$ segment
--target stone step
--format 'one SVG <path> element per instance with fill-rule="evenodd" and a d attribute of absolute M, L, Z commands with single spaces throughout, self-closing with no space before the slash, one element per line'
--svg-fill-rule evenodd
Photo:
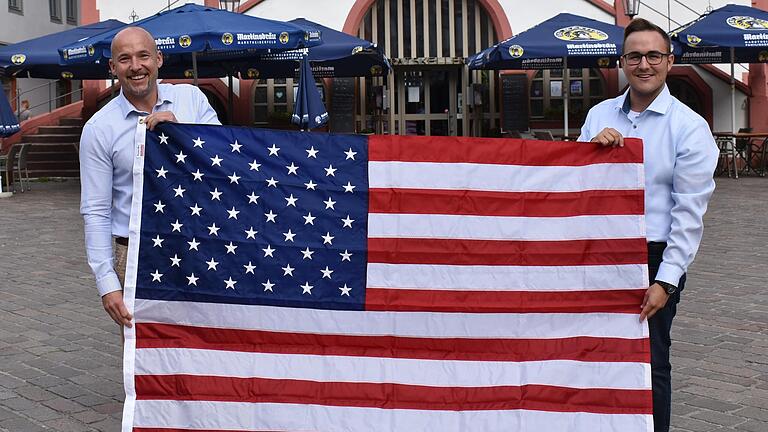
<path fill-rule="evenodd" d="M 72 151 L 56 151 L 46 152 L 30 151 L 28 154 L 27 159 L 29 163 L 36 162 L 60 162 L 73 163 L 77 164 L 79 160 L 78 154 Z"/>
<path fill-rule="evenodd" d="M 82 126 L 84 123 L 82 119 L 83 118 L 61 118 L 58 123 L 62 126 Z"/>
<path fill-rule="evenodd" d="M 22 142 L 31 143 L 75 143 L 79 142 L 79 135 L 69 134 L 33 134 L 31 135 L 24 135 L 22 138 Z"/>
<path fill-rule="evenodd" d="M 74 168 L 70 169 L 66 168 L 55 168 L 57 169 L 35 170 L 29 169 L 29 175 L 31 179 L 50 178 L 64 177 L 65 178 L 79 178 L 80 174 L 78 169 Z"/>
<path fill-rule="evenodd" d="M 80 135 L 82 130 L 82 126 L 78 125 L 55 125 L 51 126 L 39 126 L 37 133 L 40 134 L 53 134 L 76 135 Z"/>

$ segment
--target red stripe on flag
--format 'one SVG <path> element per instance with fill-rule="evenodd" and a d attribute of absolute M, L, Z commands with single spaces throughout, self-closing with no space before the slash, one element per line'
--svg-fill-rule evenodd
<path fill-rule="evenodd" d="M 416 238 L 368 238 L 368 263 L 458 265 L 527 266 L 577 266 L 600 265 L 647 264 L 647 242 L 644 238 L 552 241 L 518 241 Z"/>
<path fill-rule="evenodd" d="M 381 311 L 401 311 L 414 312 L 418 311 L 488 313 L 624 313 L 639 314 L 641 304 L 645 294 L 646 289 L 566 292 L 483 291 L 431 290 L 366 288 L 366 310 Z"/>
<path fill-rule="evenodd" d="M 301 380 L 180 375 L 135 375 L 137 400 L 198 400 L 230 402 L 310 404 L 327 406 L 366 407 L 389 409 L 449 410 L 510 410 L 519 409 L 558 412 L 587 412 L 605 414 L 652 414 L 651 390 L 586 389 L 541 385 L 478 387 L 440 387 L 386 383 L 320 382 Z"/>
<path fill-rule="evenodd" d="M 368 161 L 438 162 L 443 163 L 469 163 L 538 166 L 582 166 L 595 164 L 622 163 L 643 163 L 642 141 L 638 139 L 624 139 L 625 146 L 621 148 L 608 147 L 602 148 L 596 143 L 549 142 L 519 139 L 479 139 L 468 137 L 449 137 L 378 135 L 369 136 Z"/>
<path fill-rule="evenodd" d="M 579 192 L 505 192 L 460 190 L 400 189 L 369 189 L 369 212 L 374 213 L 437 214 L 488 216 L 563 217 L 587 215 L 644 215 L 644 190 L 595 190 Z"/>
<path fill-rule="evenodd" d="M 271 332 L 267 331 L 200 327 L 153 323 L 136 323 L 136 348 L 174 348 L 203 349 L 266 353 L 378 357 L 412 359 L 498 361 L 523 361 L 568 360 L 596 362 L 650 362 L 650 347 L 647 339 L 630 339 L 585 337 L 538 339 L 496 339 L 434 338 L 336 335 Z"/>

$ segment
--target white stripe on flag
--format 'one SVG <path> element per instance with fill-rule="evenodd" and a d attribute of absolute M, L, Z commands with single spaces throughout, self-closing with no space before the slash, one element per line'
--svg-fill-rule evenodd
<path fill-rule="evenodd" d="M 557 412 L 518 410 L 454 411 L 437 411 L 344 407 L 295 404 L 263 403 L 259 404 L 226 402 L 140 400 L 136 402 L 135 427 L 156 427 L 244 431 L 265 430 L 315 431 L 338 432 L 362 431 L 371 432 L 419 431 L 462 432 L 470 431 L 497 432 L 532 432 L 555 431 L 582 432 L 609 431 L 652 431 L 652 416 L 636 414 L 598 414 L 579 412 Z"/>
<path fill-rule="evenodd" d="M 636 389 L 650 390 L 644 379 L 649 367 L 647 363 L 615 362 L 589 362 L 561 360 L 518 362 L 502 361 L 473 361 L 410 359 L 393 358 L 235 352 L 216 350 L 166 348 L 145 348 L 136 351 L 136 374 L 173 375 L 181 374 L 190 375 L 226 376 L 245 378 L 289 379 L 328 382 L 390 383 L 442 387 L 485 387 L 526 385 L 531 384 L 578 388 Z"/>
<path fill-rule="evenodd" d="M 465 266 L 414 264 L 393 264 L 369 263 L 367 267 L 367 286 L 378 288 L 434 290 L 501 291 L 564 291 L 638 289 L 647 287 L 647 267 L 643 264 L 597 266 Z M 617 281 L 621 281 L 628 286 L 616 287 Z"/>
<path fill-rule="evenodd" d="M 363 311 L 340 311 L 298 308 L 170 301 L 147 300 L 136 299 L 136 322 L 175 323 L 185 325 L 298 333 L 348 335 L 386 335 L 407 337 L 464 338 L 534 338 L 547 339 L 586 336 L 637 339 L 647 337 L 647 327 L 640 323 L 637 314 L 604 313 L 552 314 L 517 314 L 503 313 L 469 314 L 417 312 L 402 313 Z"/>
<path fill-rule="evenodd" d="M 455 239 L 504 240 L 568 240 L 622 238 L 640 238 L 645 237 L 641 222 L 644 216 L 634 215 L 556 217 L 508 217 L 486 216 L 402 214 L 378 214 L 370 213 L 368 219 L 368 236 L 374 238 L 432 238 Z"/>
<path fill-rule="evenodd" d="M 639 189 L 643 188 L 643 164 L 598 164 L 574 167 L 566 166 L 531 166 L 460 163 L 386 162 L 369 162 L 369 188 L 406 188 L 475 190 L 521 192 L 570 192 L 590 190 L 610 190 Z"/>

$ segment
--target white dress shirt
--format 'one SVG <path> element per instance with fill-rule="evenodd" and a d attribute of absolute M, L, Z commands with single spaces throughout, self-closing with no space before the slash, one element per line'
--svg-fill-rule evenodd
<path fill-rule="evenodd" d="M 668 243 L 656 279 L 677 286 L 680 278 L 691 264 L 698 249 L 703 234 L 703 216 L 715 187 L 713 176 L 719 153 L 707 123 L 702 117 L 671 95 L 666 86 L 645 111 L 635 116 L 630 114 L 629 91 L 616 98 L 601 102 L 590 110 L 581 131 L 579 141 L 589 141 L 606 127 L 614 128 L 625 137 L 642 138 L 644 146 L 645 196 L 645 213 L 647 240 Z"/>
<path fill-rule="evenodd" d="M 125 98 L 122 93 L 109 102 L 88 120 L 83 129 L 80 142 L 81 202 L 80 211 L 84 218 L 85 243 L 89 264 L 96 278 L 96 283 L 100 295 L 122 289 L 113 266 L 112 236 L 127 237 L 132 199 L 134 146 L 134 137 L 138 118 L 150 114 L 138 110 Z M 201 91 L 190 85 L 158 84 L 158 101 L 152 111 L 172 111 L 179 122 L 188 123 L 220 124 L 216 114 Z"/>

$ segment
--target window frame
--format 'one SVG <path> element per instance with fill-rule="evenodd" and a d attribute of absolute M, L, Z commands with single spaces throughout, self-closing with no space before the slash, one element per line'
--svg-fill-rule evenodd
<path fill-rule="evenodd" d="M 9 12 L 10 12 L 22 15 L 24 14 L 23 9 L 23 0 L 8 0 L 8 8 Z"/>
<path fill-rule="evenodd" d="M 66 18 L 67 24 L 76 25 L 78 24 L 78 4 L 77 0 L 66 0 Z"/>
<path fill-rule="evenodd" d="M 49 10 L 50 18 L 51 22 L 58 23 L 62 23 L 63 21 L 62 19 L 61 0 L 49 0 Z"/>

